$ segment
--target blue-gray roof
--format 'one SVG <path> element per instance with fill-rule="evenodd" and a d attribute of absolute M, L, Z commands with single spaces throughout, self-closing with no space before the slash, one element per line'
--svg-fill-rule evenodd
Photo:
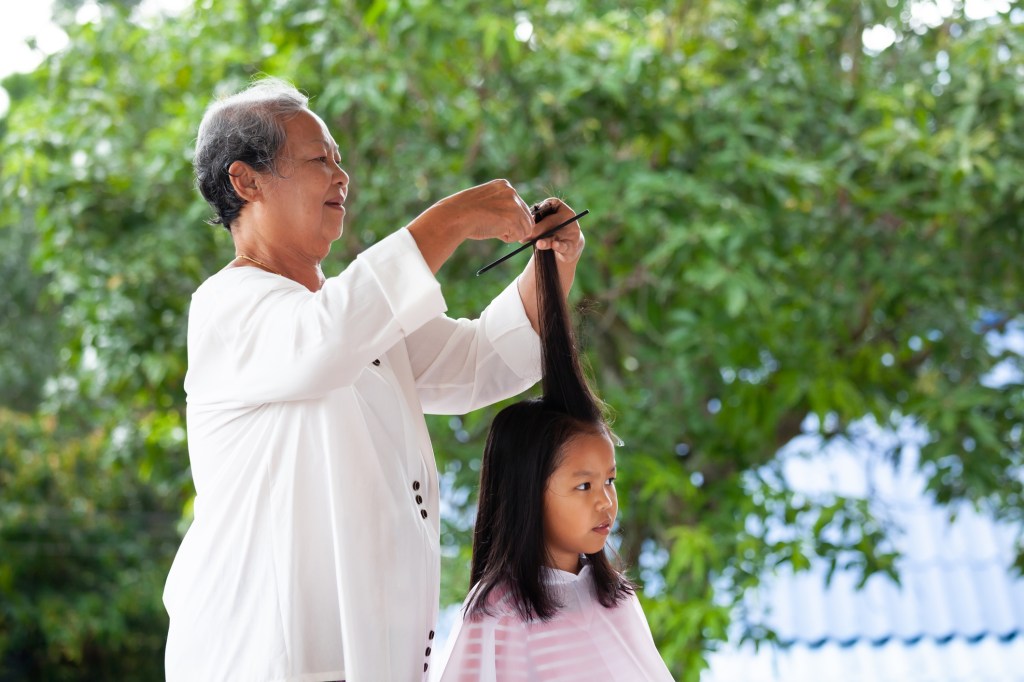
<path fill-rule="evenodd" d="M 894 525 L 893 542 L 903 557 L 897 563 L 901 586 L 880 573 L 869 578 L 861 590 L 857 590 L 858 572 L 837 570 L 827 585 L 825 562 L 813 562 L 810 570 L 796 574 L 786 570 L 765 578 L 763 586 L 747 599 L 747 623 L 771 626 L 785 647 L 729 645 L 711 657 L 701 682 L 754 682 L 781 680 L 788 682 L 844 682 L 848 680 L 918 682 L 1024 682 L 1024 581 L 1012 568 L 1015 542 L 1022 529 L 998 522 L 966 505 L 944 510 L 927 496 L 914 456 L 895 469 L 875 453 L 851 446 L 820 449 L 811 457 L 798 452 L 815 452 L 813 438 L 782 453 L 786 482 L 804 495 L 834 493 L 869 498 L 874 512 Z"/>
<path fill-rule="evenodd" d="M 850 571 L 837 571 L 828 587 L 824 582 L 824 566 L 816 565 L 801 574 L 784 573 L 773 577 L 764 615 L 784 643 L 798 642 L 806 646 L 819 646 L 827 642 L 848 646 L 862 641 L 878 645 L 894 640 L 910 644 L 926 639 L 942 643 L 957 638 L 972 642 L 987 637 L 1009 639 L 1024 633 L 1024 581 L 1011 572 L 1014 530 L 999 526 L 970 509 L 962 509 L 951 522 L 947 513 L 924 502 L 893 509 L 890 517 L 906 532 L 896 542 L 904 556 L 897 563 L 901 586 L 882 573 L 872 576 L 859 592 L 856 587 L 857 575 Z"/>

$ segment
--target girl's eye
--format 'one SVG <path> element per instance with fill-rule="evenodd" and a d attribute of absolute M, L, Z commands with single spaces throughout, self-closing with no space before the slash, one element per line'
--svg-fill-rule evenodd
<path fill-rule="evenodd" d="M 617 479 L 615 477 L 611 477 L 606 480 L 606 485 L 614 485 L 614 481 Z"/>
<path fill-rule="evenodd" d="M 577 490 L 585 491 L 589 490 L 591 485 L 589 482 L 584 482 L 586 483 L 582 483 L 574 488 Z"/>

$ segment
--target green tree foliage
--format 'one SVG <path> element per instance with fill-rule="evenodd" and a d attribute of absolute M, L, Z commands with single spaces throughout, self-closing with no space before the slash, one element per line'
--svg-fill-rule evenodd
<path fill-rule="evenodd" d="M 0 525 L 0 678 L 30 669 L 49 679 L 115 677 L 126 670 L 151 670 L 166 625 L 158 594 L 174 548 L 171 513 L 189 515 L 191 490 L 184 437 L 185 321 L 190 291 L 231 257 L 227 233 L 202 224 L 209 213 L 191 186 L 190 156 L 197 123 L 211 96 L 236 90 L 259 72 L 288 78 L 307 91 L 335 134 L 353 181 L 347 230 L 325 267 L 329 274 L 440 196 L 492 177 L 508 177 L 529 202 L 553 193 L 592 213 L 585 223 L 589 243 L 574 294 L 583 316 L 582 334 L 602 396 L 618 410 L 622 554 L 648 587 L 644 604 L 662 653 L 680 680 L 698 678 L 703 652 L 724 638 L 732 604 L 779 564 L 804 569 L 813 556 L 871 573 L 894 571 L 885 520 L 873 518 L 864 499 L 792 497 L 777 472 L 776 451 L 808 428 L 828 439 L 843 438 L 865 417 L 886 428 L 910 418 L 930 435 L 920 465 L 938 502 L 971 501 L 1006 521 L 1023 521 L 1021 357 L 991 344 L 989 336 L 1021 324 L 1024 239 L 1024 134 L 1017 120 L 1024 101 L 1024 9 L 974 22 L 957 13 L 927 27 L 909 0 L 785 3 L 715 0 L 630 3 L 523 0 L 513 5 L 471 1 L 203 0 L 173 21 L 142 20 L 135 2 L 106 2 L 97 23 L 74 24 L 75 0 L 58 5 L 71 44 L 32 74 L 6 79 L 12 103 L 0 130 L 0 239 L 5 246 L 1 377 L 4 412 Z M 471 511 L 479 451 L 493 410 L 431 421 L 440 466 L 457 512 Z M 496 254 L 494 243 L 465 245 L 440 274 L 452 314 L 472 315 L 504 285 L 516 264 L 476 279 L 472 273 Z M 445 526 L 445 601 L 458 601 L 465 592 L 468 513 L 450 513 Z M 880 53 L 864 50 L 863 31 L 882 24 L 896 41 Z M 999 385 L 983 380 L 999 362 L 1019 373 Z M 780 520 L 791 530 L 782 540 L 763 531 Z"/>
<path fill-rule="evenodd" d="M 174 514 L 161 513 L 156 487 L 141 484 L 135 468 L 112 460 L 118 456 L 101 428 L 88 433 L 77 429 L 66 435 L 54 416 L 35 418 L 0 409 L 0 488 L 3 492 L 0 520 L 0 680 L 160 679 L 163 673 L 162 658 L 164 634 L 159 625 L 165 618 L 160 596 L 163 575 L 153 568 L 154 558 L 166 556 L 177 546 Z"/>

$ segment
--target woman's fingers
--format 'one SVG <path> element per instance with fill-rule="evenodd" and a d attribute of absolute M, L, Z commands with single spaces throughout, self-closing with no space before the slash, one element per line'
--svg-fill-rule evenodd
<path fill-rule="evenodd" d="M 535 247 L 540 250 L 553 250 L 560 261 L 569 262 L 576 262 L 582 252 L 585 242 L 578 220 L 561 228 L 554 234 L 539 240 L 535 243 Z M 549 231 L 575 214 L 572 208 L 557 198 L 549 198 L 534 205 L 532 211 L 535 216 L 543 216 L 539 222 L 534 226 L 531 238 Z"/>
<path fill-rule="evenodd" d="M 529 207 L 512 185 L 505 179 L 497 179 L 459 192 L 446 200 L 453 203 L 460 219 L 465 225 L 467 237 L 471 239 L 482 239 L 499 238 L 507 243 L 524 240 L 532 231 L 534 224 Z"/>

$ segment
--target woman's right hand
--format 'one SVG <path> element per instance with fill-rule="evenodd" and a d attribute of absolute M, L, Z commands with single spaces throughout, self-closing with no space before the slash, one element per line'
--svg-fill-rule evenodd
<path fill-rule="evenodd" d="M 486 183 L 460 191 L 438 202 L 425 213 L 437 211 L 445 217 L 452 229 L 458 231 L 464 239 L 482 240 L 496 238 L 508 243 L 526 240 L 536 226 L 529 208 L 512 185 L 505 179 L 497 179 Z"/>
<path fill-rule="evenodd" d="M 496 238 L 508 243 L 526 240 L 535 228 L 534 221 L 529 208 L 509 182 L 499 179 L 460 191 L 437 202 L 408 224 L 408 228 L 428 265 L 435 274 L 461 243 L 467 239 L 479 240 Z"/>

